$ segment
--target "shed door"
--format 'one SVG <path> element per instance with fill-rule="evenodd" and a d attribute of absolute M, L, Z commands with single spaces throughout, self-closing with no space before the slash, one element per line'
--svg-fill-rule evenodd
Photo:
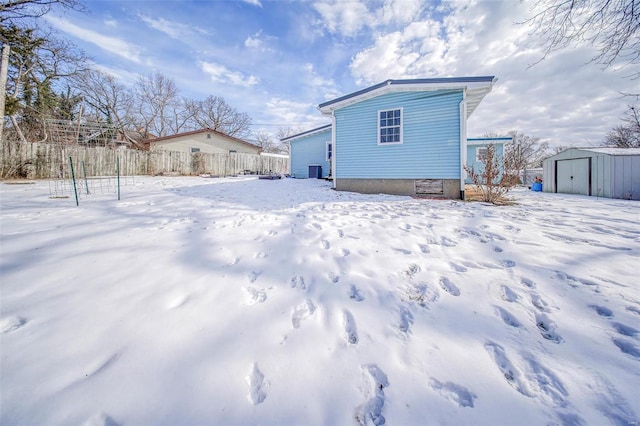
<path fill-rule="evenodd" d="M 557 161 L 557 186 L 556 188 L 558 193 L 564 193 L 590 195 L 589 191 L 590 173 L 589 158 L 562 160 Z"/>

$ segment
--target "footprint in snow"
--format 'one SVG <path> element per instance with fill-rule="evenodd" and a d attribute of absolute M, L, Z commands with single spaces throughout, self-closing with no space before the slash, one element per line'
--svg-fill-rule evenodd
<path fill-rule="evenodd" d="M 306 299 L 304 302 L 296 306 L 292 310 L 291 321 L 293 328 L 299 328 L 302 320 L 308 317 L 314 313 L 316 308 L 314 304 L 312 303 L 310 299 Z"/>
<path fill-rule="evenodd" d="M 522 327 L 521 323 L 517 320 L 515 316 L 508 311 L 500 307 L 496 306 L 495 305 L 495 309 L 496 313 L 502 320 L 505 324 L 511 327 L 518 328 Z"/>
<path fill-rule="evenodd" d="M 291 287 L 294 288 L 298 288 L 303 290 L 307 288 L 306 287 L 305 281 L 303 277 L 298 275 L 296 275 L 291 278 L 290 283 Z"/>
<path fill-rule="evenodd" d="M 634 313 L 638 315 L 640 315 L 640 309 L 637 309 L 639 308 L 632 306 L 628 306 L 630 307 L 626 307 L 626 310 Z"/>
<path fill-rule="evenodd" d="M 452 269 L 456 272 L 462 273 L 467 272 L 467 268 L 461 265 L 451 262 L 450 265 Z"/>
<path fill-rule="evenodd" d="M 99 413 L 92 417 L 82 424 L 82 426 L 120 426 L 121 424 L 117 422 L 110 416 L 103 413 Z"/>
<path fill-rule="evenodd" d="M 340 278 L 341 277 L 337 274 L 332 272 L 328 274 L 328 277 L 331 282 L 331 283 L 335 284 L 339 282 Z"/>
<path fill-rule="evenodd" d="M 536 287 L 535 282 L 527 278 L 521 278 L 521 283 L 525 286 L 529 288 L 534 288 Z"/>
<path fill-rule="evenodd" d="M 598 315 L 604 318 L 612 318 L 614 315 L 612 310 L 606 307 L 597 305 L 589 305 L 589 309 L 590 308 L 595 311 Z"/>
<path fill-rule="evenodd" d="M 443 290 L 450 294 L 454 296 L 460 296 L 460 292 L 459 288 L 446 277 L 441 277 L 440 280 L 440 285 Z"/>
<path fill-rule="evenodd" d="M 460 407 L 469 407 L 473 408 L 474 404 L 473 400 L 477 398 L 475 394 L 463 386 L 450 382 L 443 383 L 434 378 L 430 378 L 429 383 L 430 387 L 446 399 L 456 404 Z"/>
<path fill-rule="evenodd" d="M 344 233 L 341 229 L 337 229 L 339 230 L 336 230 L 336 232 L 339 238 L 344 238 L 345 234 Z"/>
<path fill-rule="evenodd" d="M 259 369 L 257 364 L 253 363 L 249 374 L 246 378 L 247 383 L 249 387 L 249 392 L 247 396 L 248 400 L 254 405 L 262 403 L 266 398 L 266 394 L 265 390 L 266 384 L 264 380 L 264 375 Z"/>
<path fill-rule="evenodd" d="M 534 293 L 534 294 L 531 295 L 531 301 L 532 305 L 542 312 L 546 312 L 549 313 L 550 311 L 549 307 L 546 301 L 545 301 L 538 295 Z"/>
<path fill-rule="evenodd" d="M 355 285 L 351 285 L 349 291 L 349 298 L 358 302 L 363 301 L 364 297 L 359 290 Z"/>
<path fill-rule="evenodd" d="M 519 296 L 512 289 L 507 286 L 502 285 L 504 286 L 501 286 L 501 298 L 506 301 L 510 303 L 511 303 L 515 302 L 519 300 Z"/>
<path fill-rule="evenodd" d="M 555 332 L 555 325 L 545 314 L 541 313 L 536 315 L 536 325 L 541 334 L 543 338 L 557 344 L 563 342 L 563 338 Z"/>
<path fill-rule="evenodd" d="M 385 398 L 384 389 L 389 386 L 388 378 L 384 372 L 375 364 L 362 365 L 364 377 L 366 383 L 363 389 L 363 396 L 367 399 L 364 404 L 356 408 L 354 416 L 357 423 L 363 426 L 375 425 L 377 426 L 384 425 L 386 421 L 382 413 L 385 402 Z"/>
<path fill-rule="evenodd" d="M 344 309 L 342 318 L 342 322 L 344 329 L 344 337 L 347 342 L 354 345 L 358 343 L 358 335 L 355 320 L 353 316 L 350 311 Z"/>
<path fill-rule="evenodd" d="M 516 266 L 516 262 L 511 260 L 504 260 L 499 263 L 505 268 L 512 268 Z"/>
<path fill-rule="evenodd" d="M 401 305 L 399 311 L 399 319 L 398 328 L 402 334 L 406 336 L 410 332 L 410 328 L 415 320 L 413 315 L 407 306 Z"/>
<path fill-rule="evenodd" d="M 404 255 L 409 255 L 413 253 L 410 250 L 402 248 L 393 248 L 394 251 Z"/>
<path fill-rule="evenodd" d="M 485 343 L 485 349 L 493 359 L 494 362 L 507 381 L 507 383 L 523 395 L 531 398 L 533 395 L 526 382 L 523 377 L 524 377 L 523 373 L 513 364 L 507 356 L 502 346 L 493 342 L 489 342 Z"/>
<path fill-rule="evenodd" d="M 415 275 L 421 271 L 421 267 L 419 265 L 415 264 L 411 264 L 407 269 L 401 272 L 401 274 L 410 279 L 414 277 Z"/>
<path fill-rule="evenodd" d="M 261 271 L 252 271 L 247 274 L 247 278 L 250 283 L 254 283 L 257 279 L 258 277 L 261 273 Z"/>
<path fill-rule="evenodd" d="M 639 332 L 638 330 L 634 328 L 621 323 L 615 322 L 613 322 L 612 325 L 616 332 L 624 336 L 630 337 L 634 337 Z"/>
<path fill-rule="evenodd" d="M 254 256 L 255 259 L 259 259 L 268 257 L 269 256 L 265 253 L 260 251 L 255 253 Z"/>
<path fill-rule="evenodd" d="M 349 256 L 350 252 L 350 250 L 346 249 L 344 249 L 344 248 L 340 250 L 340 255 L 344 257 Z"/>
<path fill-rule="evenodd" d="M 312 223 L 311 226 L 316 230 L 321 230 L 323 229 L 321 225 L 317 223 Z"/>
<path fill-rule="evenodd" d="M 631 342 L 625 339 L 617 338 L 611 339 L 615 345 L 624 353 L 629 355 L 637 359 L 640 359 L 640 349 Z"/>
<path fill-rule="evenodd" d="M 446 237 L 442 237 L 441 240 L 440 244 L 445 247 L 455 247 L 457 244 L 457 242 Z"/>
<path fill-rule="evenodd" d="M 325 240 L 321 240 L 321 247 L 326 250 L 330 248 L 330 244 L 329 241 Z"/>
<path fill-rule="evenodd" d="M 267 294 L 265 289 L 263 288 L 247 287 L 243 287 L 248 296 L 247 305 L 253 305 L 259 303 L 263 303 L 267 298 Z"/>
<path fill-rule="evenodd" d="M 430 250 L 428 246 L 424 244 L 420 244 L 418 245 L 420 250 L 423 254 L 429 254 L 430 252 Z"/>
<path fill-rule="evenodd" d="M 503 252 L 503 249 L 497 246 L 493 246 L 495 247 L 493 248 L 494 252 L 499 253 Z"/>
<path fill-rule="evenodd" d="M 436 302 L 439 298 L 439 293 L 437 289 L 432 287 L 426 283 L 420 283 L 416 284 L 410 285 L 404 289 L 403 294 L 405 300 L 416 302 L 420 306 L 424 308 L 428 308 L 429 304 Z"/>
<path fill-rule="evenodd" d="M 22 317 L 16 316 L 4 318 L 0 321 L 0 333 L 4 334 L 13 332 L 23 327 L 28 323 L 28 319 Z"/>

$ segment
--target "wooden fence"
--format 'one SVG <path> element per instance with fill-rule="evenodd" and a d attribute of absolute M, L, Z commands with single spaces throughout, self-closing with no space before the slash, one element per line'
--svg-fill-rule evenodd
<path fill-rule="evenodd" d="M 116 174 L 116 165 L 119 161 L 120 176 L 173 174 L 178 175 L 192 175 L 207 174 L 217 176 L 230 176 L 244 173 L 263 174 L 268 173 L 285 174 L 289 173 L 289 157 L 266 154 L 261 155 L 237 153 L 224 154 L 190 153 L 162 150 L 142 151 L 123 148 L 89 147 L 74 145 L 61 145 L 42 143 L 28 143 L 3 141 L 0 162 L 0 178 L 58 178 L 68 169 L 70 156 L 76 167 L 83 167 L 87 176 L 112 176 Z"/>

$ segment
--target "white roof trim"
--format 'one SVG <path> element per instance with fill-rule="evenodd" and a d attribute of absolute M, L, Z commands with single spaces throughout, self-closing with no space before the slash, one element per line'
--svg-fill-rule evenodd
<path fill-rule="evenodd" d="M 417 92 L 447 90 L 466 90 L 467 112 L 467 119 L 479 104 L 486 94 L 490 92 L 497 79 L 494 78 L 492 82 L 461 82 L 427 83 L 405 84 L 396 85 L 394 84 L 388 84 L 381 87 L 358 96 L 351 97 L 339 102 L 318 109 L 324 114 L 330 115 L 336 110 L 344 108 L 351 105 L 389 93 L 404 92 Z"/>

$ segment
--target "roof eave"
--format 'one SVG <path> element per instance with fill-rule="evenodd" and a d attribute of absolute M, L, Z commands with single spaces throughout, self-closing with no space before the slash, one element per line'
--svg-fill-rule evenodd
<path fill-rule="evenodd" d="M 454 79 L 396 80 L 388 80 L 363 90 L 319 105 L 319 109 L 323 114 L 330 115 L 336 110 L 376 97 L 389 93 L 398 92 L 421 91 L 450 90 L 467 90 L 467 99 L 472 101 L 468 106 L 467 118 L 472 113 L 485 95 L 490 92 L 493 85 L 497 80 L 493 75 L 487 77 L 468 78 Z"/>

